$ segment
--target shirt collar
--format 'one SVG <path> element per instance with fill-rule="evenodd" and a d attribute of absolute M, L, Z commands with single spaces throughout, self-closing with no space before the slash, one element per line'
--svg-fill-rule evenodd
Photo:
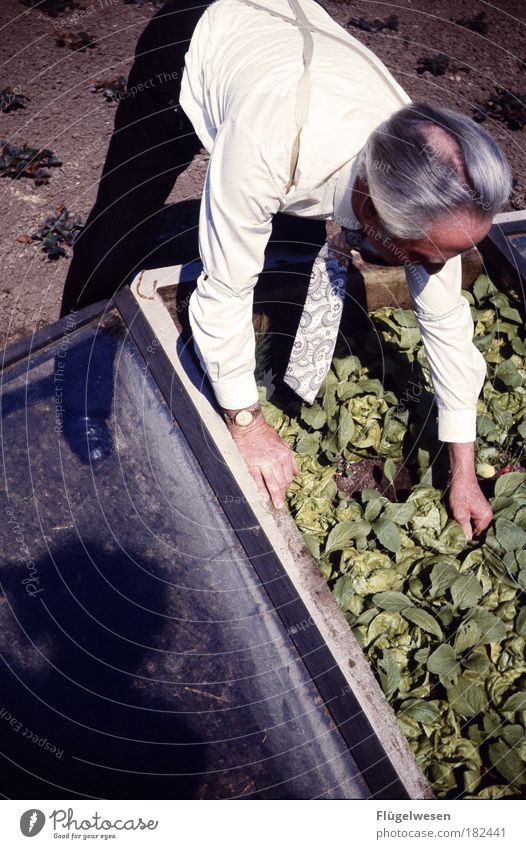
<path fill-rule="evenodd" d="M 355 156 L 341 167 L 339 171 L 335 186 L 333 206 L 334 212 L 333 218 L 336 223 L 345 228 L 353 230 L 361 230 L 364 228 L 357 218 L 352 207 L 351 199 L 352 195 L 352 189 L 357 175 L 358 167 L 358 157 Z"/>

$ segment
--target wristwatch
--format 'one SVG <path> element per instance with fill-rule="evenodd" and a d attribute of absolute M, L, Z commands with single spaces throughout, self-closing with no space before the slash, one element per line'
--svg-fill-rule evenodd
<path fill-rule="evenodd" d="M 252 405 L 248 408 L 244 408 L 239 410 L 233 414 L 231 414 L 223 410 L 223 416 L 228 424 L 236 425 L 242 427 L 246 427 L 253 423 L 253 422 L 261 413 L 261 406 L 258 401 L 256 405 Z"/>

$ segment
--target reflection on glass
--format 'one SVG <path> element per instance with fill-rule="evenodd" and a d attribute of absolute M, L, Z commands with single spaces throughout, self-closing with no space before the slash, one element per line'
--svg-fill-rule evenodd
<path fill-rule="evenodd" d="M 138 351 L 117 315 L 111 314 L 4 372 L 2 379 L 2 438 L 6 520 L 0 527 L 2 547 L 0 621 L 3 663 L 0 667 L 2 705 L 14 722 L 2 725 L 4 762 L 1 792 L 10 798 L 362 798 L 370 793 L 220 505 L 233 493 L 213 492 Z M 78 436 L 75 420 L 88 416 L 105 425 L 109 449 L 94 458 Z"/>
<path fill-rule="evenodd" d="M 518 252 L 522 256 L 525 261 L 526 259 L 526 233 L 520 233 L 513 235 L 509 235 L 508 238 L 512 245 Z"/>

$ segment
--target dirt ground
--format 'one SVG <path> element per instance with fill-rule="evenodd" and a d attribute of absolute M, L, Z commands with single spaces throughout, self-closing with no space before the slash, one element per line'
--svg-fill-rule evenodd
<path fill-rule="evenodd" d="M 0 140 L 53 150 L 63 165 L 52 169 L 49 184 L 36 186 L 32 180 L 3 178 L 0 184 L 2 207 L 0 305 L 0 338 L 2 347 L 56 319 L 72 248 L 67 248 L 68 257 L 50 262 L 38 241 L 24 243 L 20 238 L 35 231 L 62 204 L 85 219 L 94 201 L 98 180 L 112 130 L 116 106 L 93 89 L 93 80 L 126 76 L 131 66 L 136 40 L 157 6 L 146 0 L 140 6 L 121 0 L 101 0 L 83 4 L 87 12 L 81 25 L 74 27 L 67 23 L 71 10 L 53 19 L 37 9 L 30 9 L 17 0 L 2 0 L 0 7 L 0 89 L 9 88 L 30 98 L 25 108 L 0 113 Z M 431 13 L 426 0 L 399 0 L 396 4 L 358 0 L 324 0 L 323 7 L 380 57 L 412 98 L 426 100 L 470 114 L 500 86 L 526 99 L 526 0 L 499 0 L 498 6 L 481 0 L 434 0 Z M 509 208 L 526 208 L 525 146 L 526 128 L 514 130 L 489 117 L 483 124 L 503 147 L 511 163 L 516 184 Z M 167 203 L 199 198 L 206 165 L 206 155 L 200 154 L 174 188 Z M 55 36 L 59 29 L 87 30 L 97 45 L 82 52 L 56 45 Z M 369 33 L 349 24 L 350 18 L 384 19 L 395 13 L 399 27 Z M 446 74 L 416 73 L 418 59 L 446 52 L 450 58 Z M 451 21 L 484 13 L 488 32 L 483 35 Z"/>

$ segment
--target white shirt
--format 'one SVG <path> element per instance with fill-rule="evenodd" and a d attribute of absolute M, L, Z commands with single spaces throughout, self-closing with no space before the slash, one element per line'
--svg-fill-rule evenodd
<path fill-rule="evenodd" d="M 412 101 L 373 52 L 347 33 L 314 0 L 299 0 L 313 28 L 314 49 L 309 77 L 309 105 L 307 121 L 301 129 L 299 155 L 292 185 L 289 189 L 292 150 L 297 131 L 295 116 L 297 84 L 303 72 L 303 39 L 288 0 L 218 0 L 205 10 L 195 29 L 186 57 L 179 101 L 210 157 L 200 212 L 199 246 L 203 269 L 188 306 L 196 350 L 220 405 L 233 410 L 252 404 L 259 398 L 255 380 L 255 341 L 252 323 L 253 290 L 261 270 L 275 212 L 281 212 L 307 218 L 331 219 L 345 227 L 359 227 L 350 204 L 356 158 L 371 131 L 393 112 Z M 486 373 L 485 360 L 473 344 L 473 325 L 468 302 L 461 294 L 461 260 L 459 256 L 448 261 L 440 273 L 429 277 L 420 265 L 407 269 L 408 286 L 430 367 L 437 402 L 439 438 L 444 441 L 470 442 L 475 440 L 477 399 Z"/>

